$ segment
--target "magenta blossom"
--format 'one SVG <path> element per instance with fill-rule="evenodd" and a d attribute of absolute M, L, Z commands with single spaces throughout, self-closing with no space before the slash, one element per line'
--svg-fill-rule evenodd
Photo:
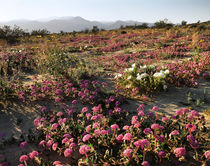
<path fill-rule="evenodd" d="M 114 129 L 118 130 L 119 128 L 120 127 L 116 124 L 111 125 L 111 128 Z"/>
<path fill-rule="evenodd" d="M 123 135 L 121 134 L 117 136 L 116 139 L 118 142 L 122 142 L 123 138 Z"/>
<path fill-rule="evenodd" d="M 175 156 L 178 157 L 185 156 L 186 154 L 186 149 L 183 147 L 179 147 L 181 148 L 176 148 L 174 151 Z"/>
<path fill-rule="evenodd" d="M 85 142 L 89 140 L 89 139 L 93 137 L 89 134 L 86 134 L 83 138 L 83 142 Z"/>
<path fill-rule="evenodd" d="M 147 146 L 148 146 L 150 142 L 146 139 L 142 139 L 139 144 L 140 144 L 141 149 L 143 149 Z"/>
<path fill-rule="evenodd" d="M 196 129 L 196 125 L 190 124 L 186 124 L 186 130 L 187 128 L 190 132 L 194 132 Z"/>
<path fill-rule="evenodd" d="M 83 145 L 82 146 L 81 145 L 79 150 L 80 154 L 85 155 L 83 154 L 87 154 L 90 150 L 91 148 L 87 145 Z"/>
<path fill-rule="evenodd" d="M 23 162 L 28 160 L 30 158 L 26 155 L 22 155 L 21 157 L 20 155 L 19 161 L 23 163 Z"/>
<path fill-rule="evenodd" d="M 206 159 L 210 159 L 210 150 L 209 150 L 204 153 L 204 154 L 206 158 Z"/>
<path fill-rule="evenodd" d="M 29 144 L 25 141 L 23 142 L 21 142 L 20 147 L 19 145 L 20 149 L 22 149 Z"/>
<path fill-rule="evenodd" d="M 31 151 L 33 152 L 29 153 L 29 156 L 31 159 L 35 159 L 33 158 L 38 157 L 39 153 L 36 151 Z"/>
<path fill-rule="evenodd" d="M 181 134 L 178 132 L 180 131 L 175 130 L 173 130 L 170 134 L 174 136 Z"/>
<path fill-rule="evenodd" d="M 145 128 L 143 132 L 145 135 L 152 133 L 152 130 L 149 128 Z"/>
<path fill-rule="evenodd" d="M 123 151 L 123 156 L 129 158 L 131 155 L 132 149 L 128 148 L 127 149 Z"/>
<path fill-rule="evenodd" d="M 148 161 L 144 161 L 140 164 L 143 166 L 150 166 L 149 162 Z"/>
<path fill-rule="evenodd" d="M 73 150 L 71 148 L 67 148 L 64 152 L 64 156 L 67 157 L 68 157 L 72 154 Z"/>
<path fill-rule="evenodd" d="M 159 107 L 155 106 L 152 108 L 152 111 L 159 111 Z"/>
<path fill-rule="evenodd" d="M 165 157 L 166 155 L 167 154 L 163 151 L 159 151 L 158 153 L 158 157 L 161 158 Z"/>
<path fill-rule="evenodd" d="M 126 133 L 123 138 L 123 140 L 131 141 L 132 137 L 132 134 L 128 133 Z"/>
<path fill-rule="evenodd" d="M 159 124 L 158 124 L 155 123 L 151 125 L 151 128 L 154 130 L 160 129 L 161 128 Z"/>
<path fill-rule="evenodd" d="M 58 146 L 58 142 L 55 142 L 52 146 L 52 150 L 55 151 L 56 151 L 56 150 Z"/>

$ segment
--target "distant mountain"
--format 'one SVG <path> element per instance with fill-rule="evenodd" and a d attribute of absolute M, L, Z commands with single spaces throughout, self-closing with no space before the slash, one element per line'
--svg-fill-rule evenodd
<path fill-rule="evenodd" d="M 114 22 L 104 22 L 94 21 L 90 21 L 78 16 L 79 17 L 73 17 L 67 16 L 69 17 L 53 17 L 48 19 L 30 20 L 15 20 L 7 22 L 0 22 L 0 26 L 7 25 L 12 26 L 16 25 L 23 29 L 28 31 L 30 32 L 33 30 L 43 29 L 47 29 L 48 31 L 56 33 L 61 31 L 61 30 L 65 32 L 79 31 L 87 29 L 92 29 L 93 26 L 96 26 L 101 29 L 105 29 L 107 30 L 120 28 L 122 26 L 135 25 L 140 25 L 144 22 L 132 21 L 123 21 L 119 20 Z M 150 23 L 148 25 L 150 26 L 154 25 Z"/>

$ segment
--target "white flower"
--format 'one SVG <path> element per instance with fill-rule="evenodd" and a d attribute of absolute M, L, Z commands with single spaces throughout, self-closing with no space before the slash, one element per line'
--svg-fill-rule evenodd
<path fill-rule="evenodd" d="M 130 77 L 129 75 L 127 79 L 130 80 L 132 78 L 131 74 Z"/>
<path fill-rule="evenodd" d="M 155 72 L 157 73 L 154 73 L 153 77 L 158 78 L 164 78 L 165 77 L 164 73 L 160 72 Z"/>
<path fill-rule="evenodd" d="M 123 71 L 127 72 L 129 70 L 127 68 Z"/>
<path fill-rule="evenodd" d="M 154 65 L 150 65 L 150 68 L 155 68 L 155 66 Z"/>
<path fill-rule="evenodd" d="M 163 88 L 165 90 L 167 90 L 167 85 L 164 85 Z"/>
<path fill-rule="evenodd" d="M 133 68 L 128 68 L 128 71 L 133 71 L 135 69 Z"/>
<path fill-rule="evenodd" d="M 126 85 L 126 88 L 130 88 L 132 86 L 130 85 Z"/>
<path fill-rule="evenodd" d="M 140 80 L 149 76 L 147 73 L 142 73 L 140 76 L 138 72 L 137 77 L 137 78 L 135 79 Z"/>
<path fill-rule="evenodd" d="M 147 65 L 143 65 L 145 66 L 140 66 L 141 69 L 146 69 L 147 67 Z"/>
<path fill-rule="evenodd" d="M 122 74 L 116 74 L 115 78 L 117 78 L 122 77 Z"/>
<path fill-rule="evenodd" d="M 132 64 L 132 68 L 133 68 L 137 65 L 136 64 L 137 63 Z"/>
<path fill-rule="evenodd" d="M 164 71 L 164 74 L 169 74 L 169 70 L 168 69 Z"/>

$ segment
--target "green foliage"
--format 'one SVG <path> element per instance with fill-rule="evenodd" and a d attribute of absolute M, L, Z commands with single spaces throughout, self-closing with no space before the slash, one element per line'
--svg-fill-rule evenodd
<path fill-rule="evenodd" d="M 48 30 L 44 29 L 41 29 L 37 30 L 33 30 L 31 33 L 31 35 L 39 35 L 44 36 L 50 34 L 50 32 Z"/>
<path fill-rule="evenodd" d="M 161 20 L 159 21 L 154 23 L 154 27 L 157 28 L 169 28 L 173 27 L 173 24 L 168 22 L 168 19 L 163 19 L 165 20 Z"/>
<path fill-rule="evenodd" d="M 6 40 L 8 44 L 13 44 L 18 42 L 20 37 L 24 36 L 25 34 L 26 36 L 26 32 L 22 29 L 17 26 L 14 26 L 13 30 L 10 26 L 5 26 L 7 25 L 3 26 L 4 27 L 0 28 L 0 39 Z"/>

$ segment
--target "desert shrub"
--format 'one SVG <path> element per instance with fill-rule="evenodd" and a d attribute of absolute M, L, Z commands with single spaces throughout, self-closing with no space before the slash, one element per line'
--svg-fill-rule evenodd
<path fill-rule="evenodd" d="M 168 23 L 168 20 L 166 19 L 163 20 L 161 20 L 159 21 L 154 23 L 154 27 L 157 28 L 168 28 L 168 29 L 174 26 L 173 25 L 172 23 Z"/>
<path fill-rule="evenodd" d="M 1 78 L 0 79 L 0 106 L 2 105 L 3 108 L 6 108 L 9 101 L 10 100 L 15 97 L 15 92 L 12 86 L 10 85 L 12 85 L 11 82 L 10 83 L 7 79 Z"/>
<path fill-rule="evenodd" d="M 24 36 L 26 33 L 25 31 L 17 26 L 14 26 L 13 30 L 10 26 L 5 26 L 7 25 L 3 26 L 4 27 L 0 28 L 0 39 L 6 40 L 8 44 L 13 44 L 18 42 L 20 37 Z"/>
<path fill-rule="evenodd" d="M 35 35 L 33 36 L 39 35 L 44 36 L 50 34 L 50 32 L 48 30 L 44 29 L 40 29 L 38 30 L 32 30 L 31 35 Z"/>
<path fill-rule="evenodd" d="M 86 60 L 78 56 L 70 54 L 68 48 L 65 52 L 58 49 L 59 50 L 53 49 L 48 52 L 47 52 L 44 59 L 40 61 L 39 69 L 42 73 L 46 73 L 47 72 L 52 75 L 57 76 L 62 76 L 73 79 L 76 81 L 78 81 L 81 79 L 88 78 L 86 77 L 92 76 L 101 70 L 96 64 L 92 64 Z"/>
<path fill-rule="evenodd" d="M 135 93 L 147 94 L 152 93 L 156 91 L 166 90 L 167 88 L 167 81 L 169 73 L 169 71 L 168 69 L 159 67 L 159 70 L 156 66 L 150 65 L 141 66 L 134 64 L 133 64 L 131 68 L 125 69 L 124 73 L 122 74 L 118 74 L 114 77 L 117 79 L 117 83 L 123 87 L 128 89 Z"/>
<path fill-rule="evenodd" d="M 32 52 L 29 52 L 23 49 L 10 49 L 6 51 L 8 52 L 4 52 L 0 54 L 0 75 L 3 76 L 14 76 L 14 74 L 16 74 L 20 72 L 28 72 L 36 68 L 36 64 L 35 59 Z"/>
<path fill-rule="evenodd" d="M 187 21 L 183 20 L 181 23 L 182 26 L 186 26 L 187 25 Z"/>

